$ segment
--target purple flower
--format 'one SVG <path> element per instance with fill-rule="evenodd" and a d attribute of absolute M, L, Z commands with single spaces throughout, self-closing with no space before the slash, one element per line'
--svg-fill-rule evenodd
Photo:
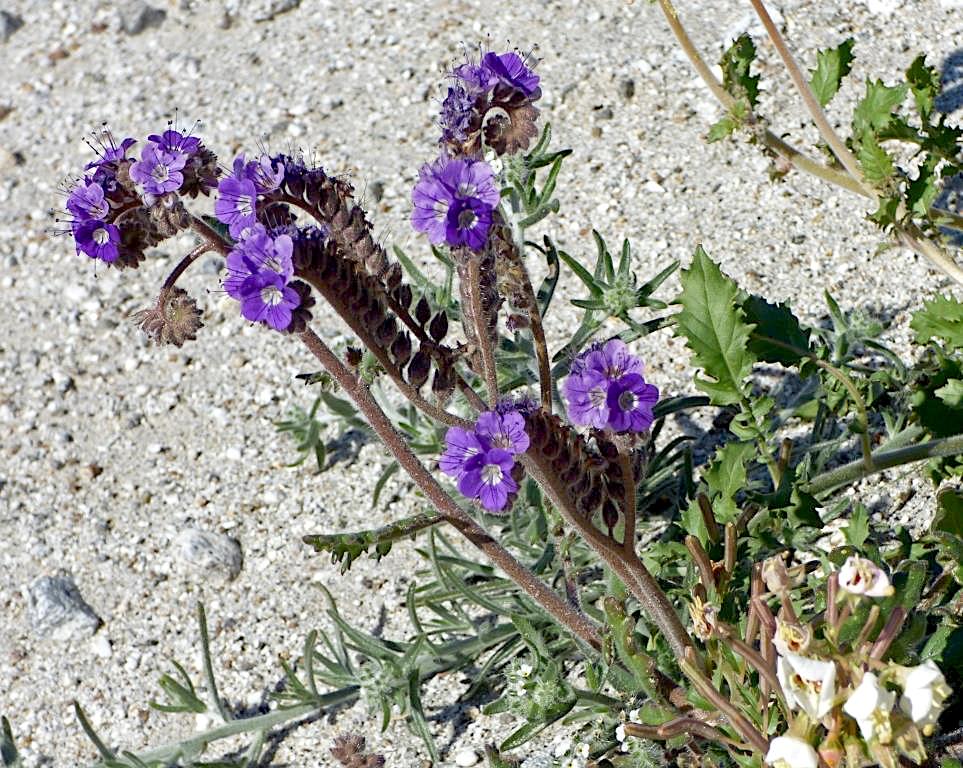
<path fill-rule="evenodd" d="M 525 418 L 518 412 L 509 412 L 502 414 L 495 412 L 485 412 L 480 414 L 476 422 L 475 433 L 479 440 L 488 448 L 501 448 L 512 454 L 522 454 L 528 449 L 530 441 L 525 429 Z"/>
<path fill-rule="evenodd" d="M 232 176 L 221 180 L 218 186 L 218 198 L 215 203 L 215 215 L 222 223 L 227 224 L 232 237 L 238 238 L 243 230 L 256 224 L 255 208 L 257 192 L 254 182 L 247 178 L 239 179 Z"/>
<path fill-rule="evenodd" d="M 466 463 L 471 459 L 485 450 L 477 435 L 460 427 L 450 427 L 445 436 L 446 444 L 446 450 L 439 460 L 439 466 L 444 473 L 456 479 L 460 478 L 464 472 Z"/>
<path fill-rule="evenodd" d="M 81 222 L 90 219 L 104 220 L 111 209 L 105 197 L 103 187 L 93 182 L 85 181 L 85 183 L 74 188 L 68 196 L 66 205 L 68 210 L 75 217 L 75 221 Z"/>
<path fill-rule="evenodd" d="M 645 381 L 639 373 L 629 373 L 611 383 L 608 390 L 607 401 L 609 412 L 609 427 L 618 432 L 629 431 L 640 432 L 647 430 L 654 420 L 653 408 L 659 397 L 659 389 Z"/>
<path fill-rule="evenodd" d="M 412 224 L 415 229 L 426 233 L 433 244 L 447 243 L 452 246 L 465 245 L 477 250 L 484 245 L 491 225 L 492 213 L 500 198 L 491 167 L 482 160 L 441 158 L 434 163 L 423 167 L 412 195 L 413 205 Z"/>
<path fill-rule="evenodd" d="M 241 313 L 246 319 L 256 322 L 263 322 L 276 330 L 286 330 L 291 323 L 293 311 L 300 305 L 300 297 L 297 290 L 288 284 L 284 277 L 272 271 L 264 271 L 253 274 L 243 281 L 240 290 Z"/>
<path fill-rule="evenodd" d="M 449 88 L 442 105 L 439 123 L 442 129 L 442 142 L 465 142 L 475 113 L 475 107 L 476 97 L 459 84 L 455 84 Z"/>
<path fill-rule="evenodd" d="M 148 136 L 148 141 L 152 143 L 160 150 L 171 154 L 192 154 L 198 151 L 201 143 L 199 138 L 190 136 L 186 136 L 177 131 L 169 128 L 160 135 L 156 134 L 152 134 Z"/>
<path fill-rule="evenodd" d="M 106 139 L 107 143 L 105 144 L 102 138 L 96 138 L 101 148 L 98 159 L 92 161 L 85 166 L 86 171 L 93 168 L 98 168 L 106 164 L 116 163 L 125 159 L 128 149 L 136 143 L 136 139 L 129 137 L 123 139 L 119 146 L 115 145 L 113 137 L 110 132 L 105 130 L 103 135 Z M 93 148 L 92 144 L 89 145 Z"/>
<path fill-rule="evenodd" d="M 453 72 L 453 76 L 466 84 L 473 90 L 483 92 L 487 91 L 494 86 L 497 81 L 497 76 L 483 63 L 477 64 L 469 62 L 456 68 Z"/>
<path fill-rule="evenodd" d="M 263 154 L 258 161 L 252 161 L 247 164 L 245 171 L 254 184 L 259 194 L 266 194 L 279 188 L 285 178 L 285 164 L 278 158 L 273 158 Z"/>
<path fill-rule="evenodd" d="M 116 260 L 119 252 L 120 232 L 116 226 L 96 219 L 90 219 L 73 224 L 73 232 L 76 246 L 78 253 L 84 253 L 90 257 L 109 263 Z"/>
<path fill-rule="evenodd" d="M 249 277 L 260 272 L 271 272 L 280 276 L 287 285 L 294 273 L 292 257 L 293 247 L 292 238 L 285 234 L 275 237 L 269 236 L 262 225 L 256 224 L 246 232 L 245 237 L 238 242 L 228 255 L 226 265 L 228 276 L 223 283 L 227 293 L 238 300 L 242 298 L 244 284 Z"/>
<path fill-rule="evenodd" d="M 604 429 L 608 423 L 610 411 L 608 403 L 608 393 L 610 382 L 602 373 L 591 369 L 580 374 L 572 373 L 566 380 L 563 387 L 568 406 L 569 417 L 573 424 Z"/>
<path fill-rule="evenodd" d="M 658 389 L 644 381 L 642 360 L 630 353 L 622 340 L 614 339 L 603 344 L 597 343 L 574 360 L 563 388 L 568 405 L 569 418 L 574 424 L 618 431 L 646 431 L 654 421 L 653 408 L 659 397 Z"/>
<path fill-rule="evenodd" d="M 626 343 L 616 338 L 603 343 L 595 343 L 588 350 L 573 361 L 572 368 L 572 373 L 579 373 L 583 370 L 595 370 L 610 379 L 614 379 L 629 373 L 643 373 L 643 366 L 641 360 L 629 352 Z"/>
<path fill-rule="evenodd" d="M 189 158 L 186 154 L 170 152 L 160 149 L 155 143 L 148 143 L 141 153 L 141 160 L 131 165 L 129 173 L 132 180 L 142 185 L 146 193 L 153 195 L 161 195 L 178 190 L 185 179 L 181 171 Z"/>
<path fill-rule="evenodd" d="M 525 62 L 517 53 L 509 52 L 499 55 L 493 52 L 489 52 L 484 55 L 481 66 L 489 71 L 491 80 L 498 82 L 520 91 L 527 97 L 532 96 L 539 87 L 539 77 L 532 72 Z"/>
<path fill-rule="evenodd" d="M 468 498 L 478 498 L 486 510 L 493 512 L 502 510 L 506 506 L 509 494 L 518 491 L 518 485 L 511 475 L 514 464 L 514 456 L 508 451 L 501 448 L 491 448 L 468 459 L 465 463 L 463 472 L 458 482 L 459 491 Z"/>
<path fill-rule="evenodd" d="M 519 91 L 527 98 L 536 94 L 540 80 L 527 65 L 524 59 L 515 52 L 500 53 L 488 52 L 483 55 L 480 64 L 469 62 L 458 67 L 452 72 L 453 76 L 467 85 L 469 91 L 486 92 L 498 85 L 502 84 Z"/>
<path fill-rule="evenodd" d="M 485 245 L 492 220 L 492 208 L 488 206 L 481 200 L 477 198 L 456 199 L 449 209 L 446 219 L 445 239 L 452 246 L 465 245 L 474 250 L 481 250 Z"/>

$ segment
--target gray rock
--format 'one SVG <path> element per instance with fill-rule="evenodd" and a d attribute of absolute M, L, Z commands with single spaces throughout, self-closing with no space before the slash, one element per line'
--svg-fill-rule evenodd
<path fill-rule="evenodd" d="M 127 33 L 131 35 L 139 34 L 149 28 L 160 26 L 166 18 L 166 11 L 149 5 L 141 0 L 128 0 L 118 5 L 122 29 Z"/>
<path fill-rule="evenodd" d="M 24 23 L 21 17 L 4 10 L 0 10 L 0 43 L 5 43 L 16 31 L 22 27 Z"/>
<path fill-rule="evenodd" d="M 244 17 L 257 22 L 271 21 L 275 16 L 291 10 L 299 6 L 301 0 L 227 0 L 224 7 L 226 13 L 233 17 Z"/>
<path fill-rule="evenodd" d="M 81 595 L 70 574 L 62 572 L 56 576 L 45 576 L 37 578 L 25 590 L 29 615 L 33 631 L 38 637 L 64 640 L 92 636 L 103 622 Z"/>
<path fill-rule="evenodd" d="M 185 529 L 178 537 L 176 541 L 181 557 L 193 566 L 210 574 L 218 574 L 232 581 L 241 572 L 243 557 L 239 542 L 235 539 L 226 535 L 209 532 L 193 528 Z"/>
<path fill-rule="evenodd" d="M 625 100 L 630 100 L 634 97 L 636 88 L 635 85 L 635 81 L 631 78 L 626 78 L 620 81 L 618 88 L 620 94 Z"/>

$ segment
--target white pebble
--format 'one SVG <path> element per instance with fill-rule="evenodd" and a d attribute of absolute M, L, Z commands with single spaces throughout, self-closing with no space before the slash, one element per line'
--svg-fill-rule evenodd
<path fill-rule="evenodd" d="M 91 647 L 94 654 L 101 658 L 109 658 L 112 653 L 112 648 L 108 636 L 103 632 L 99 632 L 91 639 Z"/>
<path fill-rule="evenodd" d="M 465 749 L 458 752 L 455 756 L 455 764 L 461 768 L 468 768 L 477 764 L 479 759 L 477 752 L 471 749 Z"/>

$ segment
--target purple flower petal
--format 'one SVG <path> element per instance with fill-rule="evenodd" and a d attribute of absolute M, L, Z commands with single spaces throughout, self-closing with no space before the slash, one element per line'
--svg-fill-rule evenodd
<path fill-rule="evenodd" d="M 653 407 L 658 400 L 659 392 L 657 388 L 645 382 L 643 376 L 633 373 L 624 376 L 611 384 L 607 399 L 610 413 L 608 426 L 615 431 L 630 431 L 641 432 L 649 428 L 654 420 Z"/>
<path fill-rule="evenodd" d="M 253 226 L 256 220 L 255 209 L 257 192 L 254 183 L 248 179 L 239 180 L 233 177 L 227 177 L 218 184 L 218 198 L 215 203 L 215 216 L 222 222 L 228 225 L 231 236 L 237 238 L 245 228 Z"/>
<path fill-rule="evenodd" d="M 454 478 L 459 478 L 465 470 L 466 463 L 472 458 L 484 452 L 484 447 L 475 434 L 459 427 L 451 427 L 446 434 L 446 450 L 439 460 L 440 469 L 446 474 Z"/>
<path fill-rule="evenodd" d="M 609 417 L 608 393 L 611 383 L 601 372 L 586 368 L 581 374 L 570 374 L 565 381 L 563 389 L 568 405 L 568 414 L 572 423 L 601 429 L 606 427 Z"/>

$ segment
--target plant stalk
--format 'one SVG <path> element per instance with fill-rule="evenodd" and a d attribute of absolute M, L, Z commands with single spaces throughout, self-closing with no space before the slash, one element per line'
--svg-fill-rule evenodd
<path fill-rule="evenodd" d="M 544 609 L 582 641 L 597 649 L 601 647 L 600 635 L 595 625 L 589 618 L 578 612 L 520 563 L 513 556 L 467 513 L 457 506 L 431 473 L 427 471 L 396 430 L 388 417 L 372 397 L 366 386 L 350 371 L 309 327 L 299 335 L 301 340 L 351 399 L 399 463 L 439 512 L 474 545 L 482 551 L 516 583 L 521 587 Z"/>
<path fill-rule="evenodd" d="M 901 465 L 932 458 L 946 457 L 963 454 L 963 435 L 955 435 L 951 437 L 941 438 L 918 444 L 890 450 L 882 449 L 872 453 L 872 469 L 868 469 L 863 458 L 818 475 L 802 488 L 806 492 L 817 495 L 857 481 L 876 473 Z"/>

